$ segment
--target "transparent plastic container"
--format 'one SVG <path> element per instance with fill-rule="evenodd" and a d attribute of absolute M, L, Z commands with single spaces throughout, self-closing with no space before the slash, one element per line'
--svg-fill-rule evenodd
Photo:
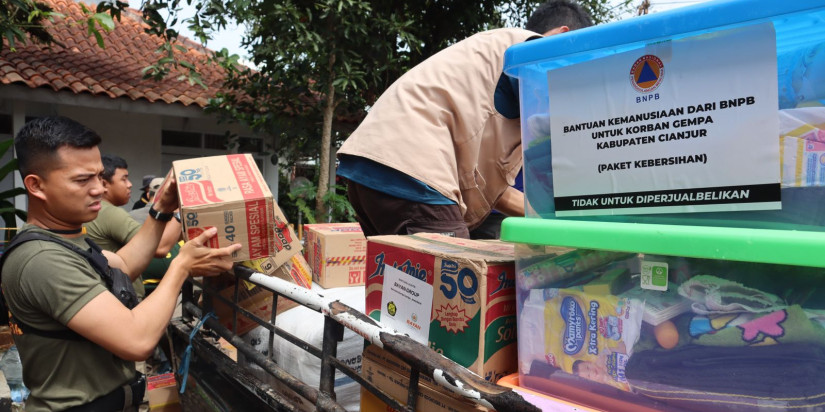
<path fill-rule="evenodd" d="M 825 233 L 760 229 L 514 218 L 507 218 L 502 225 L 502 240 L 516 243 L 516 272 L 519 374 L 520 386 L 595 408 L 614 411 L 679 410 L 710 411 L 825 410 L 825 270 Z"/>
<path fill-rule="evenodd" d="M 825 199 L 825 108 L 825 5 L 821 0 L 716 0 L 687 7 L 597 26 L 514 45 L 506 51 L 504 71 L 519 79 L 524 159 L 524 182 L 528 216 L 554 219 L 610 221 L 820 231 L 825 230 L 825 209 L 820 206 Z M 549 135 L 551 122 L 558 121 L 550 111 L 551 103 L 548 76 L 553 76 L 555 70 L 645 49 L 649 45 L 711 35 L 724 30 L 747 27 L 768 22 L 775 28 L 779 121 L 793 139 L 777 136 L 782 151 L 781 210 L 707 211 L 691 213 L 622 214 L 621 210 L 606 215 L 565 217 L 557 216 L 554 186 L 552 140 Z M 801 155 L 788 161 L 783 157 L 798 149 Z M 797 120 L 806 127 L 795 129 Z M 792 173 L 802 173 L 802 177 L 793 177 Z"/>

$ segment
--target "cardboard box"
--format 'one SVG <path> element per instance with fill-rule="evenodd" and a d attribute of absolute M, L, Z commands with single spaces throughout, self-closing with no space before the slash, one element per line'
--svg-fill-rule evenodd
<path fill-rule="evenodd" d="M 479 241 L 453 238 L 435 234 L 417 234 L 408 236 L 377 236 L 369 238 L 367 250 L 366 313 L 380 322 L 385 266 L 391 266 L 432 286 L 432 301 L 429 322 L 418 326 L 427 328 L 429 347 L 492 382 L 517 370 L 514 245 L 501 242 Z"/>
<path fill-rule="evenodd" d="M 270 276 L 275 276 L 292 282 L 305 288 L 310 289 L 313 276 L 308 263 L 302 254 L 296 254 L 285 264 L 279 266 L 275 259 L 269 257 L 265 258 L 241 262 L 241 264 L 263 274 Z"/>
<path fill-rule="evenodd" d="M 408 397 L 408 392 L 410 369 L 408 365 L 389 353 L 373 345 L 365 347 L 362 364 L 362 377 L 393 398 L 405 404 Z M 416 405 L 415 410 L 421 412 L 442 411 L 447 412 L 486 411 L 490 410 L 469 401 L 465 400 L 434 383 L 428 376 L 420 375 Z M 379 412 L 396 411 L 370 392 L 362 387 L 361 392 L 361 412 Z"/>
<path fill-rule="evenodd" d="M 238 299 L 238 305 L 261 319 L 270 320 L 273 308 L 273 294 L 262 287 L 246 281 L 240 281 L 241 287 Z M 289 262 L 273 270 L 272 275 L 292 282 L 303 287 L 309 288 L 311 284 L 311 277 L 308 265 L 300 253 L 291 258 Z M 234 317 L 232 307 L 215 298 L 213 309 L 221 324 L 231 331 Z M 243 335 L 259 325 L 245 316 L 238 314 L 236 334 Z M 235 277 L 230 275 L 225 278 L 224 282 L 229 283 L 218 293 L 223 297 L 230 300 L 234 299 L 235 289 Z M 279 297 L 276 312 L 278 314 L 298 306 L 296 302 L 284 297 Z M 244 262 L 245 266 L 254 263 Z M 214 282 L 221 282 L 217 278 Z"/>
<path fill-rule="evenodd" d="M 13 337 L 9 327 L 10 326 L 4 325 L 0 327 L 0 350 L 5 350 L 11 347 L 14 343 Z"/>
<path fill-rule="evenodd" d="M 165 374 L 150 376 L 147 379 L 147 388 L 149 403 L 149 407 L 150 411 L 167 412 L 174 412 L 181 411 L 180 400 L 179 401 L 178 391 L 174 374 L 170 372 Z"/>
<path fill-rule="evenodd" d="M 237 362 L 238 356 L 237 348 L 222 337 L 218 339 L 218 343 L 220 351 L 234 362 Z"/>
<path fill-rule="evenodd" d="M 366 249 L 366 239 L 358 223 L 329 223 L 325 224 L 310 224 L 304 225 L 304 231 L 306 235 L 306 244 L 305 251 L 307 260 L 311 265 L 313 272 L 313 280 L 324 288 L 355 286 L 364 285 L 364 280 Z"/>
<path fill-rule="evenodd" d="M 235 261 L 242 261 L 270 257 L 280 266 L 300 251 L 300 241 L 288 225 L 283 214 L 274 202 L 270 191 L 251 155 L 247 154 L 228 155 L 188 159 L 173 162 L 173 169 L 177 182 L 184 236 L 188 240 L 202 233 L 206 228 L 216 227 L 219 234 L 210 240 L 210 247 L 217 248 L 240 242 L 244 247 L 233 256 Z"/>

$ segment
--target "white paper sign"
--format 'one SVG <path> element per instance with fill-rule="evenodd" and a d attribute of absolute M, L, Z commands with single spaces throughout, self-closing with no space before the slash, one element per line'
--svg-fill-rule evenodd
<path fill-rule="evenodd" d="M 433 287 L 426 282 L 411 276 L 389 265 L 385 265 L 383 286 L 382 291 L 381 323 L 400 332 L 409 335 L 413 340 L 428 346 L 429 330 L 433 297 Z"/>
<path fill-rule="evenodd" d="M 650 44 L 643 48 L 553 70 L 548 73 L 550 105 L 555 207 L 557 216 L 668 213 L 781 209 L 776 49 L 775 33 L 772 24 L 766 23 L 681 39 Z"/>

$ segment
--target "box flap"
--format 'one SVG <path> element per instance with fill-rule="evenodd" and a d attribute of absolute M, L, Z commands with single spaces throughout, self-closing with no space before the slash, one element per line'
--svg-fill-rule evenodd
<path fill-rule="evenodd" d="M 223 156 L 217 156 L 180 160 L 172 162 L 178 185 L 178 191 L 182 207 L 195 207 L 220 203 L 224 204 L 272 197 L 270 190 L 260 173 L 250 154 L 235 154 Z"/>
<path fill-rule="evenodd" d="M 514 245 L 496 241 L 483 241 L 455 238 L 433 233 L 420 233 L 413 235 L 403 235 L 373 236 L 368 238 L 369 242 L 385 244 L 398 246 L 423 252 L 437 256 L 448 257 L 452 259 L 459 257 L 472 260 L 482 260 L 488 262 L 509 262 L 514 260 Z"/>
<path fill-rule="evenodd" d="M 323 224 L 308 224 L 304 225 L 304 230 L 308 232 L 311 231 L 321 234 L 355 233 L 363 233 L 360 224 L 356 223 L 325 223 Z"/>

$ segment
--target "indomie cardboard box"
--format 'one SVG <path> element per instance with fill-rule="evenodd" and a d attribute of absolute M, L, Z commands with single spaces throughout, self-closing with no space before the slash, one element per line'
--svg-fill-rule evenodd
<path fill-rule="evenodd" d="M 209 241 L 209 246 L 215 248 L 223 247 L 239 242 L 244 246 L 232 256 L 235 261 L 272 257 L 280 266 L 300 250 L 300 242 L 289 227 L 283 214 L 274 202 L 270 191 L 251 155 L 247 154 L 233 154 L 229 155 L 187 159 L 173 162 L 173 169 L 177 182 L 184 236 L 188 240 L 197 236 L 210 227 L 216 227 L 219 233 Z"/>
<path fill-rule="evenodd" d="M 257 317 L 268 321 L 271 317 L 273 306 L 273 294 L 264 288 L 242 279 L 239 283 L 242 287 L 238 293 L 238 305 Z M 291 258 L 289 262 L 274 269 L 269 273 L 265 273 L 294 283 L 305 288 L 311 288 L 311 273 L 308 265 L 300 253 Z M 216 298 L 213 302 L 213 309 L 220 323 L 228 329 L 232 331 L 234 314 L 231 307 Z M 240 313 L 238 313 L 236 334 L 243 335 L 259 325 Z M 235 295 L 235 276 L 227 276 L 219 293 L 223 297 L 232 301 Z M 276 309 L 276 315 L 295 307 L 299 304 L 285 297 L 279 297 Z M 244 265 L 261 272 L 260 263 L 266 264 L 267 258 L 251 262 L 243 262 Z"/>
<path fill-rule="evenodd" d="M 303 226 L 306 237 L 305 250 L 306 258 L 313 270 L 313 280 L 324 288 L 364 285 L 364 279 L 366 248 L 366 239 L 358 223 L 328 223 L 326 224 L 308 224 Z"/>
<path fill-rule="evenodd" d="M 433 287 L 431 302 L 422 302 L 426 299 L 418 296 L 415 305 L 430 306 L 429 316 L 421 322 L 426 314 L 413 314 L 405 321 L 425 334 L 429 347 L 492 382 L 517 370 L 515 279 L 514 254 L 513 245 L 497 241 L 477 241 L 453 238 L 435 234 L 417 234 L 406 236 L 377 236 L 369 238 L 367 250 L 366 311 L 368 315 L 380 321 L 382 316 L 382 297 L 384 289 L 389 290 L 385 280 L 385 272 L 399 273 L 386 267 L 394 268 Z M 400 299 L 391 308 L 393 312 L 402 313 L 404 308 L 396 306 L 409 304 Z"/>
<path fill-rule="evenodd" d="M 409 365 L 387 352 L 374 345 L 370 345 L 364 349 L 362 364 L 361 376 L 394 399 L 406 404 L 409 383 L 410 369 Z M 489 411 L 489 409 L 482 407 L 460 397 L 439 386 L 428 377 L 422 374 L 419 379 L 418 392 L 415 411 L 420 412 L 440 412 Z M 362 386 L 361 393 L 361 412 L 379 412 L 396 411 Z"/>

